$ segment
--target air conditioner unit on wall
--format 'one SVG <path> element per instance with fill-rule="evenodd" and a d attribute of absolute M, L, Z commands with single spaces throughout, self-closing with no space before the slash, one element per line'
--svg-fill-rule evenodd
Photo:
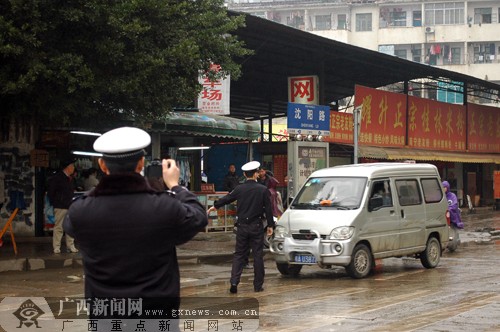
<path fill-rule="evenodd" d="M 426 33 L 434 33 L 434 28 L 432 27 L 426 27 L 425 30 Z"/>

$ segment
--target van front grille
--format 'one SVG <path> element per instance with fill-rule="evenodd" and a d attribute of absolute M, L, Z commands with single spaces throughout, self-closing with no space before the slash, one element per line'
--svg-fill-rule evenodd
<path fill-rule="evenodd" d="M 295 234 L 292 234 L 292 238 L 296 240 L 313 240 L 318 237 L 317 236 L 315 233 L 299 233 Z M 325 239 L 325 236 L 321 235 L 321 238 L 324 239 Z"/>

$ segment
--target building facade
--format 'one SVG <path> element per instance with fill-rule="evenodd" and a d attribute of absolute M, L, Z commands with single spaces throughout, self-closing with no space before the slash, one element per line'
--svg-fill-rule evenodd
<path fill-rule="evenodd" d="M 444 1 L 368 0 L 353 1 L 345 0 L 230 0 L 226 3 L 229 9 L 248 13 L 334 40 L 385 53 L 409 60 L 430 65 L 495 82 L 500 82 L 500 15 L 500 1 L 494 0 Z"/>

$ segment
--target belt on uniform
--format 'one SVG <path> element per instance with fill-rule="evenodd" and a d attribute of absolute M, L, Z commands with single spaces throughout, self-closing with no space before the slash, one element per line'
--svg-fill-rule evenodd
<path fill-rule="evenodd" d="M 242 219 L 244 220 L 239 219 L 238 222 L 240 224 L 245 224 L 249 225 L 252 224 L 262 223 L 262 220 L 260 219 Z"/>

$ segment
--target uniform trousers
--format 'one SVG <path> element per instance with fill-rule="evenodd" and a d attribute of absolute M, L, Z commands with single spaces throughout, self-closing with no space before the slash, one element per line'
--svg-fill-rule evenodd
<path fill-rule="evenodd" d="M 263 285 L 265 273 L 263 256 L 264 238 L 264 231 L 262 223 L 260 221 L 247 224 L 238 223 L 236 238 L 235 253 L 233 257 L 231 276 L 230 281 L 232 285 L 239 285 L 240 280 L 243 269 L 247 262 L 248 253 L 251 247 L 253 253 L 254 275 L 254 289 L 260 289 Z"/>
<path fill-rule="evenodd" d="M 63 222 L 68 211 L 67 209 L 54 208 L 54 212 L 55 222 L 53 229 L 53 250 L 60 250 L 62 237 L 64 233 L 63 228 Z M 74 239 L 70 236 L 66 234 L 66 246 L 68 250 L 74 250 L 75 248 L 74 243 Z"/>

